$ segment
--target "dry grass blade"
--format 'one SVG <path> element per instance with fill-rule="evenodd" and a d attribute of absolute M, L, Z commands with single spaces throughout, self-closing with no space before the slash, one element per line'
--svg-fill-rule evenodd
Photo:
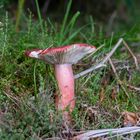
<path fill-rule="evenodd" d="M 111 59 L 109 57 L 109 62 L 116 77 L 117 81 L 123 90 L 127 97 L 129 97 L 129 96 L 124 86 L 123 85 L 123 84 L 119 77 L 117 73 L 114 65 Z"/>
<path fill-rule="evenodd" d="M 83 59 L 85 60 L 90 57 L 98 51 L 106 45 L 104 44 L 103 44 L 97 48 L 94 52 L 90 54 L 86 57 Z"/>
<path fill-rule="evenodd" d="M 138 87 L 133 86 L 128 84 L 125 85 L 132 90 L 135 90 L 136 92 L 140 92 L 140 88 Z"/>
<path fill-rule="evenodd" d="M 130 54 L 133 58 L 136 66 L 136 69 L 139 70 L 140 69 L 138 63 L 138 61 L 136 57 L 131 50 L 126 42 L 123 40 L 123 43 L 126 48 Z"/>
<path fill-rule="evenodd" d="M 19 106 L 20 100 L 16 97 L 9 93 L 6 93 L 5 91 L 3 92 L 15 105 Z"/>
<path fill-rule="evenodd" d="M 105 136 L 110 136 L 107 138 L 111 137 L 115 137 L 124 135 L 134 133 L 140 132 L 140 127 L 135 126 L 133 127 L 126 127 L 122 128 L 110 129 L 94 130 L 90 130 L 85 133 L 84 133 L 73 138 L 72 140 L 88 140 L 92 138 L 102 137 Z"/>
<path fill-rule="evenodd" d="M 52 138 L 47 138 L 43 140 L 62 140 L 62 139 L 58 137 L 54 137 Z"/>

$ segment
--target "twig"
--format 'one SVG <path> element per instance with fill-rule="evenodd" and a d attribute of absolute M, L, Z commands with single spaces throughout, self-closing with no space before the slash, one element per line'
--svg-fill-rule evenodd
<path fill-rule="evenodd" d="M 82 72 L 80 72 L 80 73 L 75 75 L 74 77 L 75 79 L 80 78 L 80 77 L 85 75 L 93 71 L 102 67 L 107 66 L 105 64 L 110 58 L 114 53 L 118 47 L 119 47 L 122 42 L 126 48 L 129 52 L 133 58 L 137 69 L 139 70 L 140 69 L 138 65 L 138 62 L 136 57 L 131 50 L 127 44 L 123 39 L 124 38 L 120 38 L 118 42 L 117 43 L 110 52 L 111 53 L 108 53 L 106 57 L 100 62 L 97 64 Z"/>
<path fill-rule="evenodd" d="M 109 62 L 116 77 L 117 81 L 127 96 L 128 98 L 129 96 L 125 88 L 124 87 L 122 82 L 119 77 L 117 73 L 114 65 L 111 59 L 109 57 Z"/>
<path fill-rule="evenodd" d="M 140 88 L 138 87 L 133 86 L 128 84 L 126 84 L 126 86 L 133 90 L 136 90 L 138 92 L 139 91 L 140 93 Z"/>
<path fill-rule="evenodd" d="M 108 53 L 106 57 L 99 63 L 97 65 L 93 66 L 90 68 L 80 73 L 75 75 L 74 77 L 75 79 L 80 78 L 80 77 L 85 75 L 93 71 L 94 70 L 98 69 L 102 67 L 103 67 L 107 66 L 105 64 L 108 60 L 114 53 L 118 47 L 119 47 L 123 40 L 124 39 L 120 38 L 116 45 L 114 47 L 111 51 L 112 52 Z"/>
<path fill-rule="evenodd" d="M 138 62 L 136 57 L 131 50 L 126 42 L 123 40 L 123 43 L 124 45 L 127 49 L 129 53 L 130 53 L 134 60 L 136 67 L 137 71 L 138 70 L 140 69 L 138 65 Z"/>
<path fill-rule="evenodd" d="M 50 0 L 46 0 L 42 9 L 42 13 L 45 18 L 46 14 L 46 13 L 48 9 L 49 3 L 50 5 Z"/>
<path fill-rule="evenodd" d="M 90 68 L 80 73 L 75 75 L 74 77 L 75 79 L 80 78 L 80 77 L 85 75 L 93 71 L 103 67 L 107 67 L 106 66 L 105 64 L 99 64 L 101 63 L 97 64 L 99 65 L 93 66 Z"/>
<path fill-rule="evenodd" d="M 88 140 L 92 138 L 95 138 L 100 137 L 100 138 L 104 136 L 108 136 L 112 135 L 110 136 L 113 137 L 124 135 L 133 133 L 140 132 L 140 127 L 135 126 L 133 127 L 126 127 L 122 128 L 110 129 L 106 129 L 94 130 L 90 130 L 85 133 L 84 133 L 73 138 L 72 140 Z M 111 137 L 107 137 L 109 138 Z"/>

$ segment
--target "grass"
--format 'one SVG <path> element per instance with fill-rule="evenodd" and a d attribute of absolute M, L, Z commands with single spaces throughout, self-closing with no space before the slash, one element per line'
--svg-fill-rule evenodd
<path fill-rule="evenodd" d="M 40 61 L 26 58 L 24 54 L 25 50 L 35 48 L 47 48 L 55 46 L 64 45 L 76 42 L 82 42 L 92 44 L 98 47 L 103 44 L 106 45 L 96 53 L 74 66 L 74 72 L 77 73 L 91 66 L 95 61 L 99 61 L 106 53 L 110 51 L 113 46 L 118 40 L 122 36 L 128 43 L 139 42 L 139 30 L 140 32 L 139 24 L 135 24 L 131 29 L 122 31 L 114 34 L 111 36 L 106 36 L 104 27 L 99 27 L 89 15 L 89 24 L 78 27 L 76 23 L 80 13 L 78 12 L 69 19 L 71 3 L 70 1 L 62 24 L 54 23 L 49 19 L 46 21 L 42 21 L 38 8 L 39 21 L 34 21 L 32 18 L 32 14 L 29 14 L 29 17 L 23 16 L 24 22 L 18 33 L 15 29 L 14 24 L 8 12 L 4 13 L 1 21 L 3 25 L 0 28 L 0 84 L 0 139 L 8 140 L 23 139 L 35 139 L 52 137 L 56 136 L 60 136 L 63 129 L 62 126 L 61 113 L 55 110 L 54 101 L 54 94 L 57 90 L 57 86 L 53 72 L 53 67 Z M 72 128 L 75 130 L 82 130 L 104 128 L 113 128 L 122 126 L 122 118 L 121 113 L 125 110 L 133 112 L 138 112 L 140 107 L 140 97 L 138 93 L 125 87 L 130 97 L 126 97 L 123 91 L 119 86 L 113 73 L 109 65 L 105 68 L 98 71 L 76 80 L 76 107 L 72 114 L 73 118 L 73 124 Z M 128 82 L 128 78 L 132 77 L 129 82 L 131 84 L 135 86 L 139 86 L 139 80 L 140 74 L 134 67 L 133 61 L 129 57 L 128 53 L 122 52 L 119 48 L 113 57 L 118 60 L 129 60 L 128 64 L 130 67 L 129 72 L 126 68 L 117 71 L 123 82 Z M 133 52 L 138 52 L 139 49 L 132 48 Z M 79 66 L 80 63 L 83 66 Z"/>

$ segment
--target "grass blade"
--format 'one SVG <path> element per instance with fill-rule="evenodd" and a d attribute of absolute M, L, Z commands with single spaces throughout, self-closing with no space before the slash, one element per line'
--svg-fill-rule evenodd
<path fill-rule="evenodd" d="M 35 0 L 37 11 L 38 16 L 40 25 L 42 32 L 43 33 L 44 32 L 43 27 L 43 21 L 41 15 L 40 8 L 39 7 L 38 0 Z"/>
<path fill-rule="evenodd" d="M 64 18 L 61 29 L 60 34 L 60 39 L 59 44 L 60 46 L 64 37 L 64 32 L 65 28 L 68 18 L 70 10 L 72 4 L 72 0 L 70 0 L 68 4 L 66 12 Z"/>
<path fill-rule="evenodd" d="M 85 25 L 80 28 L 71 34 L 62 44 L 63 45 L 65 45 L 69 43 L 79 32 L 87 26 L 90 24 L 86 24 L 88 25 Z"/>

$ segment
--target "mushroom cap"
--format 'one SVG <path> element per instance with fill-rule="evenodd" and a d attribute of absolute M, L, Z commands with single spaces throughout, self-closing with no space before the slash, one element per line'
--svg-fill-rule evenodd
<path fill-rule="evenodd" d="M 39 53 L 43 52 L 42 51 L 41 49 L 33 49 L 31 50 L 27 50 L 25 53 L 25 55 L 33 58 L 38 58 L 39 60 Z"/>
<path fill-rule="evenodd" d="M 39 49 L 35 49 L 30 51 L 26 51 L 25 53 L 27 56 L 40 59 L 48 63 L 53 64 L 74 64 L 76 63 L 86 55 L 95 51 L 96 49 L 95 47 L 87 44 L 73 44 L 71 45 L 65 46 L 54 48 L 48 48 L 43 50 Z"/>

